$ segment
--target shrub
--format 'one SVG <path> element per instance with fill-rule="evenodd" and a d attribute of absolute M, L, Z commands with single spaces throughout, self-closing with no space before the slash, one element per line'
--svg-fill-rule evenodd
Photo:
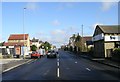
<path fill-rule="evenodd" d="M 32 45 L 31 49 L 32 51 L 36 51 L 37 49 L 38 48 L 34 45 Z"/>
<path fill-rule="evenodd" d="M 113 52 L 113 55 L 119 57 L 120 55 L 120 48 L 116 48 Z"/>

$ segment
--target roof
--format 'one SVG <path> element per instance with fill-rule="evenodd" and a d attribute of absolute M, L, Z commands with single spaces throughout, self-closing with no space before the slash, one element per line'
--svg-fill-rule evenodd
<path fill-rule="evenodd" d="M 30 41 L 33 42 L 39 42 L 39 39 L 36 39 L 34 38 Z"/>
<path fill-rule="evenodd" d="M 102 33 L 120 33 L 120 26 L 118 25 L 96 25 L 100 27 L 99 28 L 104 32 Z"/>
<path fill-rule="evenodd" d="M 15 43 L 10 42 L 6 42 L 5 41 L 4 46 L 14 46 L 18 45 L 23 46 L 24 44 L 24 42 L 13 42 Z"/>
<path fill-rule="evenodd" d="M 8 39 L 9 40 L 24 40 L 24 36 L 25 36 L 25 40 L 27 40 L 29 35 L 27 34 L 11 34 Z"/>
<path fill-rule="evenodd" d="M 83 42 L 86 43 L 86 41 L 92 41 L 92 36 L 85 36 L 87 37 L 83 37 Z"/>

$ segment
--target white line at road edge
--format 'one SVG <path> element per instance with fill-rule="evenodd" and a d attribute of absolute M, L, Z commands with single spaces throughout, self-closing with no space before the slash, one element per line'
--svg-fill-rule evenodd
<path fill-rule="evenodd" d="M 57 77 L 59 77 L 59 67 L 57 70 Z"/>
<path fill-rule="evenodd" d="M 33 60 L 30 60 L 21 64 L 19 64 L 10 68 L 7 69 L 3 71 L 3 73 L 13 69 L 17 67 L 27 63 Z"/>
<path fill-rule="evenodd" d="M 89 68 L 86 68 L 86 70 L 91 71 Z"/>

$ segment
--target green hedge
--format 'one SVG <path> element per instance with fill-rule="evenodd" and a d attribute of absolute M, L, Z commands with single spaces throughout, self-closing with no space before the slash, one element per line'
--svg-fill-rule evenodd
<path fill-rule="evenodd" d="M 118 57 L 120 57 L 120 48 L 116 48 L 113 52 L 113 56 Z"/>

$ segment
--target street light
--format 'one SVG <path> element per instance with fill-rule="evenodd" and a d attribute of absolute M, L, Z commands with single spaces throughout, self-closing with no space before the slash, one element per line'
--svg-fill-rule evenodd
<path fill-rule="evenodd" d="M 25 18 L 25 12 L 26 8 L 23 8 L 23 35 L 24 33 L 23 37 L 24 41 L 23 39 L 23 45 L 24 43 L 23 48 L 23 60 L 24 58 L 24 54 L 25 50 L 24 52 L 25 47 L 24 49 L 25 43 L 25 28 L 24 30 L 25 24 L 24 26 Z"/>
<path fill-rule="evenodd" d="M 83 42 L 83 24 L 82 26 L 82 39 L 81 44 L 82 48 L 81 51 L 83 51 L 83 45 L 84 47 Z"/>

